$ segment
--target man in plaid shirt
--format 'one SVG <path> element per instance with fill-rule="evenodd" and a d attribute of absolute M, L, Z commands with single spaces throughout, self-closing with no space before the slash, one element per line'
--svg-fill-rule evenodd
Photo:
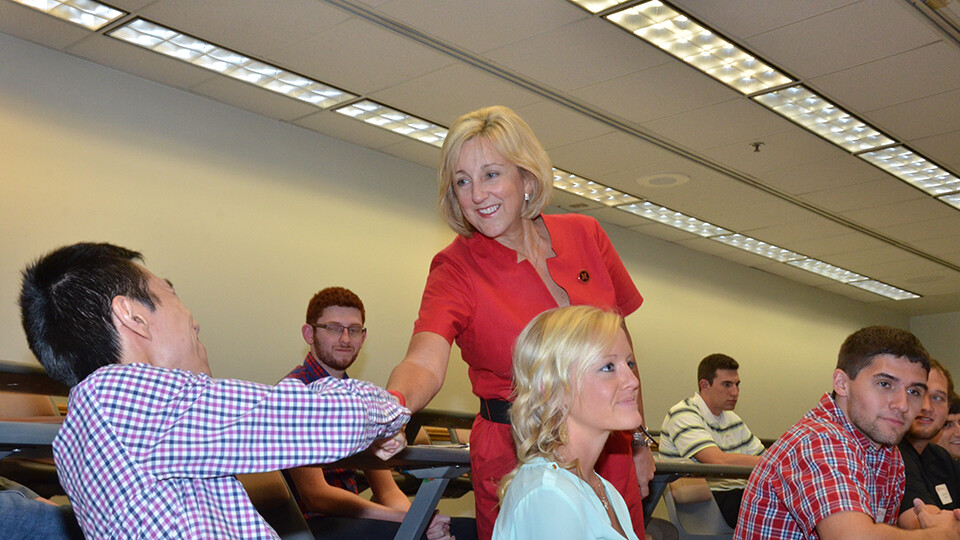
<path fill-rule="evenodd" d="M 136 263 L 141 254 L 109 244 L 76 244 L 53 251 L 24 269 L 20 306 L 29 345 L 50 376 L 71 386 L 68 414 L 53 446 L 60 479 L 70 498 L 84 533 L 90 538 L 277 538 L 276 534 L 258 514 L 234 474 L 276 470 L 305 464 L 330 462 L 367 448 L 375 440 L 395 435 L 409 419 L 409 412 L 385 391 L 369 383 L 329 378 L 307 385 L 291 378 L 273 386 L 211 378 L 205 349 L 198 337 L 199 326 L 177 297 L 172 285 Z M 379 444 L 378 456 L 386 458 L 403 448 L 402 434 Z"/>
<path fill-rule="evenodd" d="M 849 336 L 841 346 L 837 367 L 833 375 L 833 393 L 822 396 L 820 403 L 766 451 L 748 481 L 735 534 L 735 539 L 842 539 L 919 538 L 960 539 L 960 512 L 956 515 L 917 502 L 915 510 L 923 530 L 906 531 L 895 528 L 904 489 L 904 465 L 897 446 L 919 411 L 924 397 L 930 364 L 929 357 L 917 338 L 907 331 L 889 327 L 875 326 L 862 329 Z"/>

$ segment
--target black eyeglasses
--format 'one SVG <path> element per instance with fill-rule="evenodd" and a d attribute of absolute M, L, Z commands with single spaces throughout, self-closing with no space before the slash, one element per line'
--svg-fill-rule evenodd
<path fill-rule="evenodd" d="M 344 326 L 336 323 L 321 323 L 319 324 L 310 324 L 314 328 L 321 328 L 331 336 L 340 337 L 346 329 L 351 339 L 352 338 L 358 338 L 364 335 L 366 331 L 366 329 L 359 325 Z"/>

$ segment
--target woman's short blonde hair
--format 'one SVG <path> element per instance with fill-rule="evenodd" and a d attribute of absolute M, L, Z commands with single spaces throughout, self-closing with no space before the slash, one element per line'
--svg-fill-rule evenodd
<path fill-rule="evenodd" d="M 439 174 L 439 206 L 442 215 L 452 229 L 462 236 L 469 237 L 475 230 L 464 217 L 454 192 L 454 174 L 464 143 L 480 136 L 508 160 L 519 168 L 521 175 L 535 180 L 527 202 L 522 208 L 521 217 L 531 219 L 538 216 L 549 200 L 553 183 L 552 164 L 546 152 L 528 125 L 512 110 L 503 106 L 492 106 L 479 109 L 459 117 L 450 128 L 442 147 Z"/>
<path fill-rule="evenodd" d="M 565 424 L 569 407 L 585 372 L 613 346 L 622 326 L 622 316 L 590 306 L 566 306 L 545 311 L 533 319 L 518 337 L 513 354 L 514 400 L 510 410 L 513 439 L 517 450 L 518 466 L 502 480 L 500 490 L 501 500 L 518 467 L 539 456 L 562 464 L 556 450 L 566 443 Z M 567 463 L 566 466 L 575 467 L 577 463 Z"/>

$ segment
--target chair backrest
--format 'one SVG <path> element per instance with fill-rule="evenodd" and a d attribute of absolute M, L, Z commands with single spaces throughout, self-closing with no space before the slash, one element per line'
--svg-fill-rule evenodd
<path fill-rule="evenodd" d="M 57 417 L 61 414 L 50 396 L 45 395 L 0 391 L 0 418 L 10 419 L 32 417 Z"/>
<path fill-rule="evenodd" d="M 664 499 L 669 519 L 677 528 L 680 540 L 730 540 L 733 536 L 733 531 L 726 523 L 717 504 L 710 493 L 709 488 L 703 479 L 688 478 L 679 480 L 669 485 L 664 493 Z M 680 482 L 675 488 L 673 484 Z"/>
<path fill-rule="evenodd" d="M 237 478 L 245 488 L 254 506 L 261 515 L 283 540 L 313 540 L 314 537 L 305 521 L 283 476 L 279 470 L 269 472 L 237 475 Z"/>

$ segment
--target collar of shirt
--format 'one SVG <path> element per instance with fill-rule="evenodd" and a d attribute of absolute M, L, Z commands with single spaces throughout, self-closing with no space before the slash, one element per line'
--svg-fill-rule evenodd
<path fill-rule="evenodd" d="M 869 438 L 858 428 L 849 421 L 830 393 L 825 393 L 821 399 L 818 407 L 811 411 L 810 415 L 817 416 L 822 416 L 827 419 L 832 421 L 850 434 L 865 451 L 868 454 L 884 454 L 896 451 L 896 446 L 879 445 Z"/>

